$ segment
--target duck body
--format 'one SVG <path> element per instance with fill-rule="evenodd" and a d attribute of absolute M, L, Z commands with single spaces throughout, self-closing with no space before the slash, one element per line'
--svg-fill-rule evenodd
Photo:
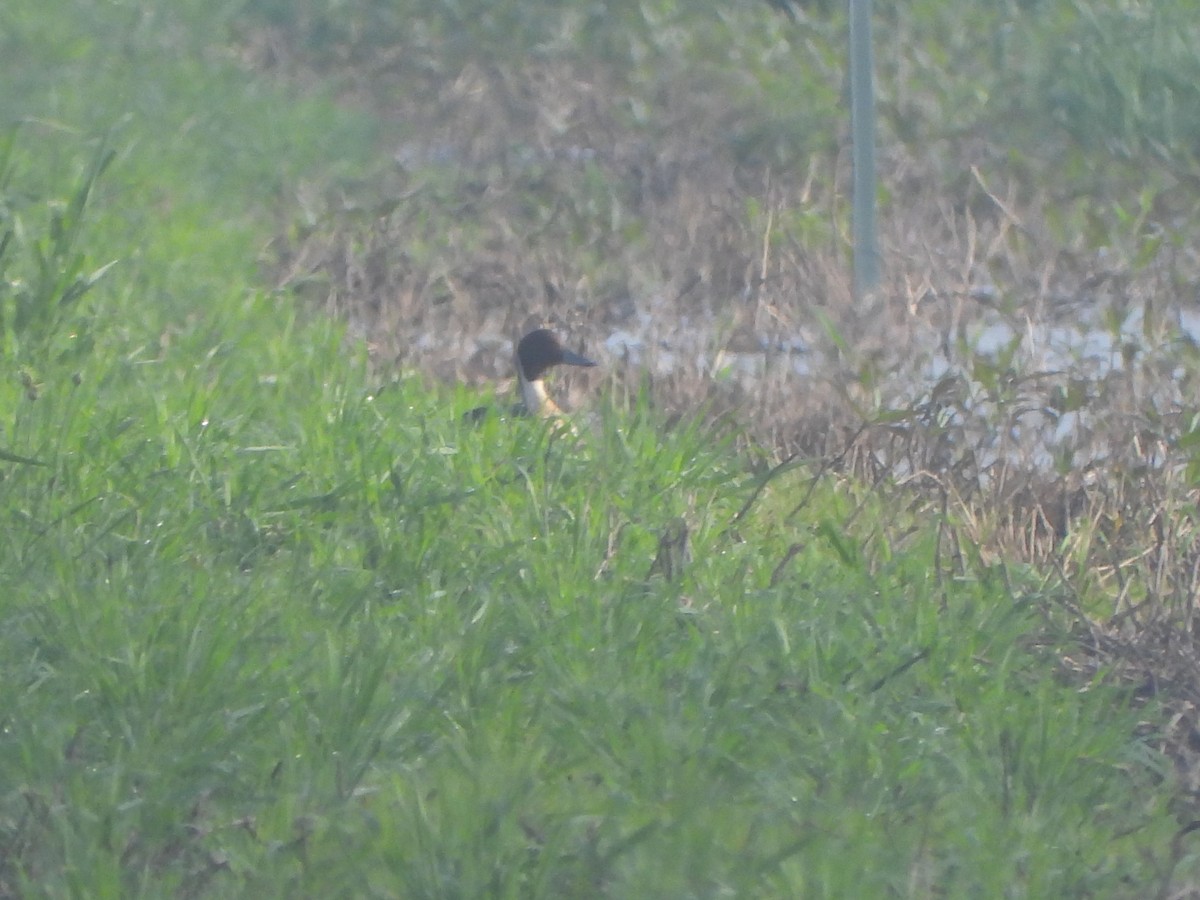
<path fill-rule="evenodd" d="M 564 413 L 549 395 L 544 382 L 547 371 L 557 365 L 568 365 L 580 367 L 593 367 L 598 364 L 564 347 L 558 337 L 549 329 L 537 329 L 525 335 L 518 343 L 515 355 L 519 394 L 518 402 L 511 407 L 508 413 L 518 416 L 532 416 L 551 419 L 563 417 Z M 479 420 L 498 410 L 484 406 L 469 411 L 465 417 L 473 421 Z"/>

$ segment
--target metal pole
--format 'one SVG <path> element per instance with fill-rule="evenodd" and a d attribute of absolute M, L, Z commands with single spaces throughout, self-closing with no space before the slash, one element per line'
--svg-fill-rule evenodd
<path fill-rule="evenodd" d="M 880 257 L 877 234 L 876 213 L 875 134 L 875 114 L 870 0 L 849 0 L 851 119 L 853 176 L 852 201 L 852 225 L 854 288 L 856 302 L 877 286 L 880 280 Z"/>

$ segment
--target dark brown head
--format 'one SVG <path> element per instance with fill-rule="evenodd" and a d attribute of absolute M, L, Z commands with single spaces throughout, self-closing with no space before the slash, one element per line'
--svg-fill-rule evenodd
<path fill-rule="evenodd" d="M 563 347 L 557 336 L 548 329 L 537 329 L 526 334 L 518 344 L 516 353 L 518 364 L 525 380 L 531 382 L 541 379 L 550 367 L 561 364 L 584 367 L 594 367 L 596 363 Z"/>

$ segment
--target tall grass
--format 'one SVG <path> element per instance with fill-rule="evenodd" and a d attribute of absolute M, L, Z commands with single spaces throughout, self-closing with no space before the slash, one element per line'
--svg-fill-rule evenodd
<path fill-rule="evenodd" d="M 55 99 L 69 75 L 47 64 L 40 99 L 58 103 L 55 128 L 31 120 L 6 148 L 0 199 L 0 367 L 0 896 L 977 896 L 1144 896 L 1195 875 L 1179 847 L 1170 770 L 1143 733 L 1155 710 L 1107 671 L 1074 666 L 1073 620 L 1055 582 L 1031 569 L 947 550 L 944 521 L 806 461 L 775 467 L 733 451 L 733 438 L 690 416 L 669 426 L 645 391 L 598 400 L 579 440 L 528 421 L 462 422 L 475 392 L 376 372 L 341 327 L 256 284 L 255 264 L 291 172 L 367 147 L 372 128 L 358 121 L 330 140 L 348 113 L 245 77 L 191 29 L 207 20 L 193 7 L 146 7 L 178 30 L 127 30 L 140 73 L 135 79 L 89 34 L 94 8 L 43 10 L 45 30 L 95 62 L 103 91 Z M 19 9 L 12 44 L 36 59 L 43 19 Z M 136 110 L 104 143 L 89 142 L 83 122 Z"/>
<path fill-rule="evenodd" d="M 819 482 L 798 516 L 785 515 L 807 483 L 802 469 L 764 485 L 699 427 L 664 431 L 642 404 L 603 411 L 578 446 L 533 423 L 462 424 L 470 395 L 433 395 L 409 379 L 375 392 L 329 330 L 242 314 L 237 337 L 185 336 L 166 361 L 107 360 L 104 378 L 56 385 L 31 402 L 8 384 L 12 449 L 45 465 L 10 463 L 0 489 L 9 518 L 3 555 L 4 881 L 10 893 L 491 896 L 929 893 L 984 894 L 1000 883 L 1022 894 L 1113 893 L 1155 877 L 1146 860 L 1174 829 L 1134 734 L 1138 711 L 1100 676 L 1082 686 L 1056 678 L 1054 606 L 1030 577 L 999 568 L 952 580 L 939 570 L 928 532 L 897 543 L 879 535 L 873 497 L 850 486 Z M 651 574 L 662 531 L 680 515 L 691 525 L 692 562 L 675 581 Z"/>

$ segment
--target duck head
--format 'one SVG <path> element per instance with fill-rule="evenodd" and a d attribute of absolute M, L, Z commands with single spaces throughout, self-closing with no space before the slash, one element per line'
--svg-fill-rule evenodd
<path fill-rule="evenodd" d="M 526 334 L 517 345 L 516 361 L 522 401 L 527 413 L 542 416 L 560 415 L 561 411 L 548 395 L 543 382 L 546 372 L 555 365 L 568 365 L 582 367 L 595 367 L 596 363 L 564 347 L 558 337 L 549 329 L 537 329 Z"/>

